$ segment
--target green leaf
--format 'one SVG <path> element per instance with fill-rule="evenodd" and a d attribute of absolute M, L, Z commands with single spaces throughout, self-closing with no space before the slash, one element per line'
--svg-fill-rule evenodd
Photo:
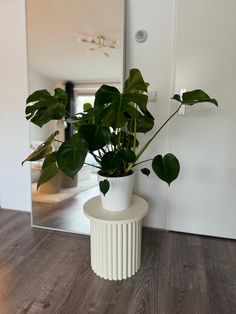
<path fill-rule="evenodd" d="M 103 110 L 102 115 L 103 116 L 101 120 L 102 126 L 108 127 L 112 127 L 113 129 L 122 128 L 127 120 L 124 115 L 125 109 L 122 108 L 122 102 L 118 101 L 115 101 L 109 105 Z"/>
<path fill-rule="evenodd" d="M 147 116 L 139 116 L 141 117 L 137 118 L 136 128 L 136 132 L 141 133 L 146 133 L 152 129 L 154 125 L 154 120 L 151 118 Z"/>
<path fill-rule="evenodd" d="M 141 171 L 144 175 L 149 176 L 150 172 L 151 171 L 147 168 L 142 168 Z"/>
<path fill-rule="evenodd" d="M 38 146 L 38 148 L 32 153 L 23 161 L 22 160 L 22 165 L 23 165 L 25 161 L 35 161 L 40 160 L 44 158 L 51 153 L 53 148 L 52 146 L 52 142 L 53 142 L 55 138 L 59 133 L 60 132 L 56 131 L 49 136 L 45 142 Z"/>
<path fill-rule="evenodd" d="M 106 152 L 108 153 L 104 154 L 101 160 L 101 170 L 104 172 L 113 173 L 122 166 L 122 161 L 118 153 L 114 152 Z"/>
<path fill-rule="evenodd" d="M 197 103 L 202 103 L 206 102 L 208 103 L 212 103 L 217 106 L 218 106 L 218 102 L 214 99 L 210 98 L 210 96 L 202 90 L 200 89 L 196 89 L 198 90 L 194 90 L 183 93 L 182 97 L 182 101 L 180 95 L 176 94 L 171 98 L 174 99 L 180 102 L 184 105 L 193 105 Z"/>
<path fill-rule="evenodd" d="M 84 164 L 88 149 L 88 145 L 86 141 L 84 139 L 80 138 L 79 134 L 75 134 L 69 139 L 64 142 L 60 147 L 58 151 L 57 156 L 58 167 L 67 175 L 71 177 L 74 177 L 77 172 L 81 169 Z"/>
<path fill-rule="evenodd" d="M 126 86 L 122 95 L 119 90 L 114 87 L 106 85 L 102 85 L 95 95 L 95 102 L 94 106 L 95 114 L 95 120 L 97 125 L 101 125 L 107 127 L 111 127 L 114 129 L 123 128 L 125 124 L 130 118 L 135 119 L 139 117 L 143 112 L 145 115 L 146 109 L 147 104 L 148 96 L 143 93 L 147 91 L 147 87 L 145 83 L 139 70 L 133 68 L 130 72 L 130 76 L 126 82 Z M 134 103 L 136 106 L 135 108 Z"/>
<path fill-rule="evenodd" d="M 171 99 L 177 100 L 178 102 L 182 102 L 181 98 L 179 94 L 175 94 Z"/>
<path fill-rule="evenodd" d="M 179 161 L 177 159 L 173 154 L 169 153 L 170 154 L 167 154 L 163 157 L 160 155 L 155 156 L 154 160 L 153 158 L 152 166 L 153 170 L 160 179 L 168 183 L 168 185 L 177 178 L 179 173 L 180 169 Z"/>
<path fill-rule="evenodd" d="M 114 100 L 120 99 L 120 93 L 118 89 L 114 87 L 106 85 L 102 85 L 95 94 L 95 97 L 94 108 L 100 107 L 104 107 L 105 104 L 108 104 L 114 102 Z"/>
<path fill-rule="evenodd" d="M 113 129 L 118 128 L 123 126 L 126 121 L 124 114 L 124 109 L 122 105 L 122 96 L 118 90 L 114 87 L 106 85 L 102 85 L 95 95 L 95 100 L 94 107 L 96 124 L 108 127 L 112 127 Z"/>
<path fill-rule="evenodd" d="M 129 103 L 135 103 L 139 107 L 141 111 L 145 113 L 147 105 L 148 97 L 147 95 L 139 93 L 128 93 L 123 95 L 123 103 L 125 104 L 124 107 Z"/>
<path fill-rule="evenodd" d="M 104 180 L 99 182 L 99 186 L 100 190 L 103 194 L 105 196 L 108 191 L 109 191 L 110 185 L 109 181 L 106 179 Z"/>
<path fill-rule="evenodd" d="M 79 128 L 78 133 L 82 139 L 83 138 L 88 144 L 90 146 L 88 147 L 89 151 L 95 151 L 102 148 L 106 145 L 110 143 L 111 136 L 110 129 L 107 127 L 102 127 L 94 125 L 84 125 Z"/>
<path fill-rule="evenodd" d="M 136 70 L 135 68 L 130 70 L 128 79 L 126 80 L 124 88 L 124 93 L 128 93 L 136 91 L 147 92 L 147 85 L 143 79 L 141 72 L 137 69 Z"/>
<path fill-rule="evenodd" d="M 146 108 L 147 104 L 148 96 L 143 93 L 147 91 L 146 83 L 145 83 L 139 70 L 133 68 L 130 72 L 130 76 L 126 82 L 126 86 L 123 95 L 114 87 L 106 85 L 102 85 L 95 95 L 95 102 L 94 106 L 95 112 L 95 118 L 96 124 L 108 127 L 112 127 L 113 129 L 122 128 L 130 117 L 134 119 L 140 116 L 140 111 L 139 113 L 138 108 L 144 113 L 146 112 Z M 137 108 L 132 105 L 136 104 Z"/>
<path fill-rule="evenodd" d="M 94 108 L 92 108 L 85 113 L 80 113 L 79 116 L 73 116 L 65 121 L 69 122 L 67 123 L 72 123 L 73 128 L 77 130 L 79 130 L 80 126 L 85 125 L 89 125 L 94 124 L 95 120 L 95 113 Z"/>
<path fill-rule="evenodd" d="M 53 178 L 58 173 L 57 162 L 56 156 L 57 152 L 53 152 L 45 158 L 45 159 L 42 166 L 42 171 L 39 180 L 37 184 L 37 189 L 43 184 Z"/>
<path fill-rule="evenodd" d="M 92 105 L 89 103 L 84 103 L 83 106 L 83 111 L 86 112 L 90 110 L 91 108 L 92 110 Z"/>
<path fill-rule="evenodd" d="M 60 88 L 56 88 L 55 90 L 54 88 L 54 96 L 58 101 L 59 102 L 64 103 L 62 104 L 67 105 L 68 99 L 68 95 L 64 90 Z"/>
<path fill-rule="evenodd" d="M 27 98 L 26 103 L 27 104 L 33 102 L 47 99 L 47 97 L 51 98 L 51 94 L 45 89 L 41 90 L 38 90 L 34 92 Z"/>
<path fill-rule="evenodd" d="M 131 118 L 135 119 L 139 117 L 140 115 L 139 111 L 133 106 L 129 104 L 127 104 L 126 107 L 126 111 L 129 115 Z"/>
<path fill-rule="evenodd" d="M 136 156 L 134 152 L 130 150 L 120 150 L 118 153 L 118 155 L 122 161 L 124 161 L 126 163 L 134 163 L 136 159 Z"/>
<path fill-rule="evenodd" d="M 50 95 L 50 93 L 46 90 L 40 90 L 35 92 L 26 99 L 27 106 L 25 110 L 27 120 L 31 120 L 31 122 L 41 127 L 48 122 L 52 120 L 58 120 L 62 119 L 65 115 L 66 111 L 67 96 L 66 92 L 61 89 L 57 88 L 55 91 L 54 96 Z M 32 105 L 27 105 L 32 102 L 35 103 Z"/>

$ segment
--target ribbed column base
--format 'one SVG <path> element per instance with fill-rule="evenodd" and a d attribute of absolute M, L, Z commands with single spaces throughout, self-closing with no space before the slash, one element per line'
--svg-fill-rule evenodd
<path fill-rule="evenodd" d="M 101 223 L 97 220 L 91 221 L 91 265 L 94 272 L 99 276 L 105 279 L 114 280 L 121 280 L 130 277 L 136 273 L 140 267 L 141 263 L 141 235 L 142 219 L 133 222 L 120 224 L 114 223 Z"/>

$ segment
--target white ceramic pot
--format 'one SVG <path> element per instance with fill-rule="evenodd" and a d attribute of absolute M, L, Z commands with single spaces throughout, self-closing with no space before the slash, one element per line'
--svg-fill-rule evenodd
<path fill-rule="evenodd" d="M 132 199 L 133 188 L 134 178 L 134 173 L 130 174 L 130 175 L 122 177 L 105 177 L 98 174 L 98 182 L 102 181 L 106 179 L 109 181 L 110 185 L 109 191 L 107 192 L 105 196 L 100 192 L 100 195 L 103 208 L 107 210 L 114 211 L 121 211 L 126 209 L 130 206 Z"/>

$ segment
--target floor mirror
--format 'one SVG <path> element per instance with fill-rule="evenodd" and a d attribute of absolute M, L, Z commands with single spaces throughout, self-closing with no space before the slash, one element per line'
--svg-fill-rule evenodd
<path fill-rule="evenodd" d="M 97 1 L 91 0 L 26 0 L 27 10 L 27 31 L 29 86 L 29 94 L 40 89 L 46 89 L 51 92 L 57 87 L 65 88 L 69 96 L 69 108 L 73 113 L 81 112 L 84 103 L 88 102 L 93 104 L 96 90 L 104 83 L 122 89 L 124 70 L 124 60 L 125 0 L 101 0 Z M 69 179 L 62 174 L 49 186 L 43 186 L 37 191 L 37 181 L 41 171 L 42 161 L 32 162 L 31 168 L 32 202 L 32 226 L 82 234 L 90 234 L 89 222 L 83 213 L 83 205 L 90 198 L 99 194 L 96 172 L 96 168 L 87 165 L 83 167 L 74 180 Z M 36 149 L 54 130 L 60 130 L 60 137 L 66 137 L 67 132 L 73 132 L 69 126 L 62 121 L 53 121 L 40 128 L 31 124 L 30 129 L 31 137 L 30 141 L 32 150 Z M 88 158 L 88 163 L 93 164 L 93 160 Z"/>

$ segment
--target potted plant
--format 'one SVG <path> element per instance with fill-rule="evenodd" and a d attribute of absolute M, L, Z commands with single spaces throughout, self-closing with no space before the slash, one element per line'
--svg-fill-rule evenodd
<path fill-rule="evenodd" d="M 134 168 L 145 161 L 141 159 L 144 152 L 152 143 L 162 129 L 177 113 L 182 105 L 187 105 L 191 106 L 198 103 L 208 102 L 218 106 L 217 101 L 208 96 L 205 92 L 199 89 L 186 92 L 181 96 L 177 94 L 171 97 L 180 104 L 175 111 L 147 141 L 141 146 L 138 139 L 140 134 L 145 134 L 153 129 L 155 120 L 147 108 L 148 99 L 147 90 L 148 85 L 144 80 L 138 69 L 131 69 L 122 93 L 113 86 L 103 85 L 96 91 L 94 105 L 84 104 L 84 111 L 73 116 L 69 115 L 66 111 L 67 93 L 58 87 L 53 96 L 46 90 L 37 90 L 27 98 L 26 118 L 35 124 L 41 127 L 51 120 L 59 120 L 63 119 L 72 124 L 75 131 L 73 135 L 62 143 L 57 151 L 53 151 L 52 146 L 53 142 L 57 140 L 58 131 L 54 132 L 50 137 L 22 162 L 44 159 L 42 170 L 37 187 L 54 177 L 60 170 L 70 177 L 74 177 L 86 162 L 86 157 L 88 153 L 92 155 L 96 161 L 99 175 L 99 184 L 104 208 L 114 210 L 121 210 L 128 207 L 131 199 Z M 169 153 L 163 156 L 159 154 L 146 161 L 151 163 L 151 167 L 157 177 L 170 185 L 178 176 L 180 169 L 179 161 L 173 154 Z M 150 175 L 150 169 L 145 167 L 140 170 L 145 175 Z M 121 182 L 121 187 L 117 188 L 115 181 Z M 121 189 L 122 197 L 117 194 L 119 189 Z M 124 201 L 126 192 L 128 200 Z M 115 190 L 115 196 L 111 192 Z M 122 182 L 128 180 L 127 184 Z M 111 200 L 112 204 L 106 202 Z"/>

